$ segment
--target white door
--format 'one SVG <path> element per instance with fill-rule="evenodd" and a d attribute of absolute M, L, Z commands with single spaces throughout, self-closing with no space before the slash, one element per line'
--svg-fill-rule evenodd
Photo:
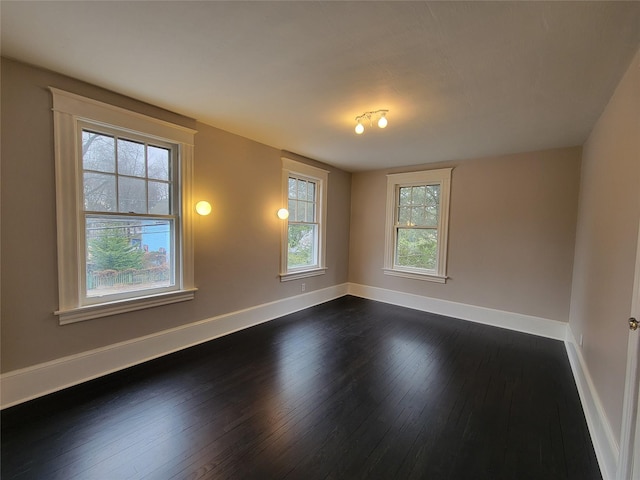
<path fill-rule="evenodd" d="M 633 295 L 630 316 L 628 323 L 629 332 L 628 347 L 628 355 L 622 428 L 620 442 L 620 455 L 618 465 L 617 480 L 640 480 L 640 352 L 640 326 L 637 326 L 640 321 L 640 230 L 639 232 Z"/>

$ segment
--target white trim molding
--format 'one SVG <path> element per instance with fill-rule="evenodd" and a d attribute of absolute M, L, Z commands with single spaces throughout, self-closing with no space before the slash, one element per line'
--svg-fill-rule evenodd
<path fill-rule="evenodd" d="M 301 279 L 316 276 L 323 275 L 326 273 L 327 267 L 303 271 L 288 273 L 280 274 L 280 278 L 282 282 Z"/>
<path fill-rule="evenodd" d="M 288 265 L 288 241 L 290 217 L 282 222 L 281 240 L 280 278 L 282 282 L 325 274 L 326 266 L 327 193 L 328 189 L 329 171 L 316 167 L 285 157 L 281 157 L 282 165 L 282 205 L 289 209 L 289 178 L 292 174 L 296 179 L 299 175 L 302 180 L 313 181 L 316 185 L 314 222 L 317 226 L 315 242 L 315 261 L 313 265 L 290 269 Z"/>
<path fill-rule="evenodd" d="M 5 408 L 133 366 L 231 333 L 347 295 L 347 284 L 341 284 L 214 317 L 153 334 L 17 370 L 0 375 L 0 407 Z"/>
<path fill-rule="evenodd" d="M 193 258 L 193 222 L 192 190 L 195 130 L 50 87 L 53 104 L 54 141 L 56 188 L 56 211 L 59 308 L 55 311 L 61 325 L 164 304 L 193 299 L 195 293 Z M 175 221 L 173 241 L 175 252 L 172 256 L 172 262 L 175 273 L 174 285 L 145 292 L 140 290 L 126 294 L 113 294 L 91 298 L 87 295 L 85 273 L 85 216 L 82 186 L 82 151 L 79 139 L 84 128 L 91 126 L 111 132 L 129 134 L 135 138 L 162 142 L 177 156 L 172 161 L 173 183 L 179 187 L 171 192 L 175 197 L 171 216 L 165 216 Z M 148 299 L 151 292 L 155 294 L 153 300 Z M 121 212 L 126 216 L 133 212 Z M 120 302 L 124 297 L 128 301 Z"/>
<path fill-rule="evenodd" d="M 60 325 L 65 325 L 71 323 L 108 316 L 149 308 L 192 300 L 198 288 L 191 288 L 193 289 L 176 291 L 155 295 L 143 296 L 132 299 L 128 299 L 107 303 L 103 303 L 96 305 L 89 305 L 63 311 L 55 311 L 54 314 L 59 316 L 59 321 Z"/>
<path fill-rule="evenodd" d="M 385 241 L 384 274 L 441 283 L 446 283 L 449 210 L 452 168 L 439 169 L 391 174 L 387 174 L 387 195 L 385 229 Z M 398 237 L 400 228 L 411 228 L 400 222 L 399 216 L 400 202 L 400 188 L 405 187 L 422 187 L 425 186 L 439 186 L 440 192 L 437 219 L 437 226 L 429 226 L 437 231 L 436 264 L 434 270 L 423 268 L 403 266 L 397 264 Z"/>
<path fill-rule="evenodd" d="M 598 462 L 604 480 L 614 480 L 619 459 L 619 446 L 608 420 L 604 409 L 577 342 L 570 327 L 568 327 L 565 345 L 572 370 Z"/>
<path fill-rule="evenodd" d="M 446 283 L 448 277 L 444 276 L 440 276 L 421 273 L 413 273 L 408 270 L 388 269 L 383 269 L 383 273 L 386 275 L 395 276 L 414 279 L 414 280 L 429 281 L 437 283 Z"/>
<path fill-rule="evenodd" d="M 349 283 L 349 294 L 373 300 L 455 318 L 541 336 L 558 340 L 565 340 L 567 324 L 563 322 L 522 314 L 444 300 L 375 287 Z"/>

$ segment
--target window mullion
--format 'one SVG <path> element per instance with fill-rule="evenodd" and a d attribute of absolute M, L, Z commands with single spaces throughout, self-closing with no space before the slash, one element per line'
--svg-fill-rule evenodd
<path fill-rule="evenodd" d="M 134 218 L 167 219 L 171 219 L 175 220 L 179 217 L 177 215 L 167 214 L 154 214 L 148 213 L 144 214 L 134 213 L 112 212 L 92 211 L 88 210 L 84 210 L 83 213 L 87 215 L 120 218 Z"/>
<path fill-rule="evenodd" d="M 145 185 L 145 212 L 149 214 L 149 186 L 148 155 L 148 145 L 145 141 L 144 146 L 144 165 L 145 169 L 144 173 Z"/>

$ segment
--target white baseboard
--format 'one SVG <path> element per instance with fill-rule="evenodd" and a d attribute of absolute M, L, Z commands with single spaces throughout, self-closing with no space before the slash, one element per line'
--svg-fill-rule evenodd
<path fill-rule="evenodd" d="M 373 300 L 451 317 L 536 335 L 564 341 L 566 337 L 567 323 L 533 316 L 482 307 L 390 290 L 381 288 L 350 283 L 348 293 L 352 295 Z"/>
<path fill-rule="evenodd" d="M 581 352 L 572 331 L 568 327 L 565 345 L 573 373 L 595 451 L 601 471 L 604 480 L 614 480 L 616 473 L 619 457 L 619 449 L 618 442 L 613 433 Z"/>
<path fill-rule="evenodd" d="M 343 284 L 287 298 L 207 319 L 142 337 L 6 373 L 0 376 L 0 408 L 5 408 L 90 380 L 192 346 L 331 300 L 346 295 L 348 290 L 348 284 Z"/>

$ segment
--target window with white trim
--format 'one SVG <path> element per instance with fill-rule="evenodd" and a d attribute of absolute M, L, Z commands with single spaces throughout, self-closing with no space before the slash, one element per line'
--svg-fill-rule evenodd
<path fill-rule="evenodd" d="M 283 157 L 283 199 L 289 212 L 289 216 L 283 225 L 282 238 L 281 270 L 280 275 L 282 281 L 297 279 L 325 273 L 326 205 L 326 192 L 328 176 L 327 171 Z"/>
<path fill-rule="evenodd" d="M 387 198 L 385 256 L 384 268 L 385 274 L 444 283 L 446 282 L 446 268 L 451 168 L 387 175 Z"/>
<path fill-rule="evenodd" d="M 62 324 L 188 300 L 194 297 L 190 198 L 193 155 L 193 130 L 52 88 L 53 97 L 57 210 L 59 284 L 59 309 L 56 313 Z"/>

